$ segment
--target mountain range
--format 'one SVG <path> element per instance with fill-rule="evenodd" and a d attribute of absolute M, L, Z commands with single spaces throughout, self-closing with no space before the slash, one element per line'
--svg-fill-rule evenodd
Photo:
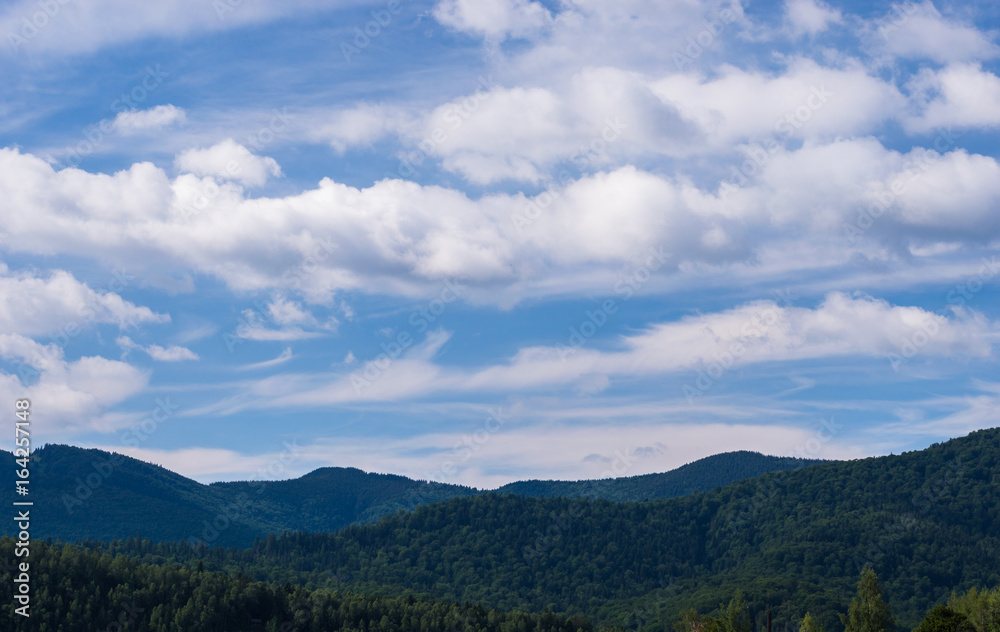
<path fill-rule="evenodd" d="M 716 612 L 742 591 L 754 629 L 764 629 L 767 611 L 773 614 L 775 630 L 796 631 L 807 611 L 825 630 L 839 631 L 862 569 L 874 569 L 896 620 L 895 630 L 911 630 L 932 607 L 946 601 L 954 591 L 1000 587 L 1000 429 L 990 429 L 901 455 L 824 463 L 767 473 L 706 491 L 642 502 L 476 492 L 386 515 L 373 524 L 354 523 L 335 532 L 268 534 L 244 548 L 207 547 L 205 541 L 158 542 L 148 538 L 84 542 L 83 547 L 134 563 L 172 566 L 317 590 L 482 605 L 496 610 L 580 615 L 597 624 L 648 630 L 668 630 L 680 619 L 696 620 L 696 613 Z M 219 537 L 237 528 L 219 523 Z"/>
<path fill-rule="evenodd" d="M 372 523 L 389 514 L 449 499 L 488 493 L 471 487 L 415 480 L 403 476 L 363 472 L 357 468 L 323 467 L 296 479 L 276 481 L 243 481 L 203 484 L 153 464 L 106 451 L 50 443 L 32 453 L 32 499 L 39 515 L 46 515 L 32 535 L 72 541 L 79 539 L 109 540 L 139 534 L 155 541 L 198 540 L 211 544 L 249 546 L 257 536 L 288 531 L 333 532 L 355 523 Z M 636 501 L 662 499 L 714 488 L 768 472 L 793 469 L 821 462 L 741 451 L 710 456 L 668 472 L 613 479 L 574 481 L 527 481 L 511 483 L 491 492 L 529 497 L 557 497 Z M 0 459 L 14 468 L 12 452 L 3 452 Z M 10 525 L 4 525 L 0 533 L 12 533 Z"/>

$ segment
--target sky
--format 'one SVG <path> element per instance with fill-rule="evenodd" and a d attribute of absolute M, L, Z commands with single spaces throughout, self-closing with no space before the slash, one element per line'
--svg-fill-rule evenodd
<path fill-rule="evenodd" d="M 520 479 L 586 479 L 664 471 L 711 454 L 744 449 L 782 456 L 843 459 L 903 452 L 1000 424 L 1000 299 L 1000 6 L 991 1 L 863 2 L 688 0 L 164 0 L 153 5 L 111 0 L 7 0 L 0 9 L 0 402 L 30 398 L 33 444 L 64 443 L 125 453 L 202 481 L 290 478 L 327 465 L 489 488 Z"/>

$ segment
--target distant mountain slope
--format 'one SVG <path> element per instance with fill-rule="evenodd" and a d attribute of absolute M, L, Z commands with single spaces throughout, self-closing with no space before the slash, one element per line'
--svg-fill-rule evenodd
<path fill-rule="evenodd" d="M 756 607 L 754 614 L 759 630 L 764 606 L 773 606 L 776 630 L 793 630 L 807 610 L 830 632 L 844 629 L 836 614 L 846 612 L 861 567 L 872 565 L 878 574 L 901 629 L 911 629 L 931 606 L 947 598 L 952 590 L 1000 586 L 1000 429 L 991 429 L 903 455 L 821 464 L 740 481 L 710 492 L 645 503 L 615 503 L 603 500 L 530 498 L 492 494 L 458 498 L 386 517 L 374 525 L 352 526 L 336 534 L 297 534 L 265 539 L 243 551 L 114 543 L 111 551 L 205 564 L 210 569 L 251 572 L 262 578 L 324 586 L 333 580 L 355 590 L 388 595 L 415 593 L 449 600 L 478 602 L 508 610 L 583 612 L 593 621 L 619 623 L 631 628 L 638 619 L 650 630 L 669 630 L 687 607 L 709 612 L 741 588 Z"/>
<path fill-rule="evenodd" d="M 255 537 L 271 532 L 298 531 L 334 531 L 354 522 L 372 522 L 385 514 L 431 502 L 478 493 L 474 488 L 417 481 L 401 476 L 365 473 L 354 468 L 323 468 L 293 480 L 202 484 L 158 466 L 118 454 L 63 445 L 47 445 L 33 453 L 31 495 L 37 515 L 45 515 L 32 529 L 32 537 L 51 537 L 65 540 L 122 538 L 138 533 L 157 541 L 198 539 L 217 545 L 249 545 Z M 3 451 L 0 460 L 12 472 L 14 455 Z M 0 526 L 0 534 L 14 534 L 10 525 Z"/>
<path fill-rule="evenodd" d="M 419 505 L 476 494 L 478 490 L 468 487 L 418 481 L 399 475 L 368 473 L 356 468 L 327 467 L 318 469 L 297 479 L 271 482 L 237 482 L 215 483 L 209 486 L 235 498 L 244 493 L 254 499 L 254 504 L 266 505 L 276 516 L 283 516 L 284 529 L 310 531 L 334 531 L 353 523 L 375 522 L 378 518 L 402 509 L 411 510 Z"/>
<path fill-rule="evenodd" d="M 620 478 L 580 481 L 527 480 L 511 483 L 496 489 L 497 494 L 507 493 L 530 497 L 554 497 L 604 499 L 618 502 L 652 500 L 676 497 L 699 491 L 709 491 L 736 481 L 775 471 L 790 470 L 819 463 L 824 461 L 768 456 L 756 452 L 738 451 L 709 456 L 667 472 Z"/>
<path fill-rule="evenodd" d="M 36 537 L 52 537 L 66 540 L 123 538 L 138 532 L 156 541 L 200 539 L 212 545 L 250 545 L 256 536 L 285 531 L 333 532 L 351 524 L 374 522 L 385 515 L 452 498 L 472 496 L 484 492 L 468 487 L 419 481 L 396 475 L 367 473 L 355 468 L 324 467 L 296 479 L 281 481 L 248 481 L 202 484 L 160 467 L 121 455 L 63 445 L 48 445 L 34 452 L 32 495 L 38 514 L 46 516 L 31 533 Z M 622 501 L 669 497 L 709 488 L 768 471 L 780 470 L 812 463 L 808 461 L 765 456 L 745 451 L 713 456 L 670 472 L 617 479 L 572 482 L 529 481 L 507 485 L 498 492 L 532 496 L 588 497 Z M 13 470 L 13 454 L 3 451 L 0 460 Z M 12 525 L 3 524 L 0 533 L 12 533 Z"/>
<path fill-rule="evenodd" d="M 49 445 L 36 451 L 31 466 L 30 500 L 34 502 L 33 513 L 40 518 L 32 523 L 32 538 L 52 537 L 65 539 L 126 537 L 130 534 L 139 533 L 157 540 L 188 538 L 199 531 L 206 520 L 210 525 L 231 499 L 212 488 L 155 465 L 99 450 L 59 445 Z M 264 526 L 236 518 L 228 526 L 224 542 L 237 543 L 253 538 Z M 0 460 L 13 468 L 13 454 L 5 452 Z M 13 534 L 10 525 L 3 525 L 0 533 Z"/>

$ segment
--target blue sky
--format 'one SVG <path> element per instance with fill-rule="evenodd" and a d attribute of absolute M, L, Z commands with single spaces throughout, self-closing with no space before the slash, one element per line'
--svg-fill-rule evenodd
<path fill-rule="evenodd" d="M 579 479 L 662 471 L 710 454 L 739 449 L 830 459 L 896 453 L 997 424 L 1000 256 L 1000 10 L 991 2 L 903 2 L 562 0 L 314 1 L 168 0 L 152 8 L 114 0 L 6 2 L 0 12 L 0 394 L 32 399 L 35 439 L 122 451 L 204 481 L 295 476 L 329 464 L 486 487 L 524 478 Z"/>

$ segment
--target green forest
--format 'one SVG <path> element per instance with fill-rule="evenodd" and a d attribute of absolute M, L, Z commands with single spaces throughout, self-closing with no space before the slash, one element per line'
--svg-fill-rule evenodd
<path fill-rule="evenodd" d="M 995 428 L 902 455 L 818 464 L 765 474 L 704 492 L 646 502 L 622 502 L 585 498 L 544 498 L 495 493 L 469 495 L 398 511 L 372 524 L 353 524 L 331 533 L 286 532 L 257 537 L 250 546 L 222 547 L 195 540 L 162 541 L 139 534 L 123 539 L 92 539 L 33 550 L 39 612 L 77 612 L 92 625 L 113 613 L 125 596 L 139 590 L 149 617 L 159 604 L 157 625 L 177 625 L 177 616 L 217 617 L 204 626 L 148 629 L 240 629 L 248 612 L 259 625 L 280 625 L 294 619 L 294 603 L 306 597 L 324 605 L 312 611 L 340 611 L 354 600 L 391 610 L 386 625 L 405 630 L 397 620 L 411 607 L 422 613 L 406 619 L 423 630 L 445 630 L 447 613 L 476 620 L 475 625 L 517 625 L 693 632 L 756 632 L 768 629 L 784 632 L 994 631 L 1000 572 L 1000 431 Z M 857 606 L 861 593 L 878 596 L 879 609 Z M 247 590 L 270 605 L 250 608 Z M 178 593 L 163 603 L 171 582 L 179 582 Z M 220 606 L 225 600 L 242 605 L 229 609 Z M 215 595 L 211 613 L 201 612 Z M 142 592 L 160 585 L 165 593 Z M 78 597 L 75 610 L 66 597 Z"/>
<path fill-rule="evenodd" d="M 201 564 L 195 569 L 175 564 L 142 564 L 130 556 L 102 554 L 71 545 L 35 543 L 31 563 L 40 588 L 35 589 L 29 618 L 15 614 L 15 604 L 8 595 L 0 599 L 0 629 L 45 632 L 86 632 L 101 630 L 236 632 L 255 629 L 270 632 L 320 632 L 338 630 L 349 632 L 620 632 L 648 627 L 648 613 L 634 612 L 630 618 L 595 626 L 583 616 L 500 611 L 478 604 L 419 599 L 409 596 L 391 598 L 357 594 L 337 588 L 308 589 L 301 586 L 255 581 L 246 575 L 206 572 Z M 951 594 L 946 603 L 933 607 L 914 632 L 1000 632 L 1000 588 Z M 881 591 L 875 572 L 869 567 L 863 571 L 847 611 L 839 616 L 846 632 L 889 632 L 900 629 Z M 728 603 L 704 614 L 693 608 L 682 613 L 672 625 L 661 628 L 678 632 L 755 632 L 754 614 L 759 605 L 748 603 L 739 589 Z M 9 586 L 16 571 L 12 563 L 14 540 L 4 537 L 0 539 L 0 554 L 6 562 L 0 568 L 0 579 Z M 824 632 L 808 611 L 801 619 L 786 626 L 800 632 Z"/>

